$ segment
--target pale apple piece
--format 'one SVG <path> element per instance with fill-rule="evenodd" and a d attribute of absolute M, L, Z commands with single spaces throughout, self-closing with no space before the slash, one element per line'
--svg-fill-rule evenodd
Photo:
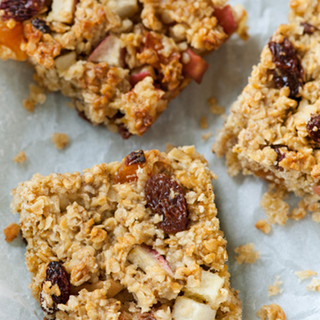
<path fill-rule="evenodd" d="M 148 267 L 149 268 L 155 267 L 159 267 L 162 269 L 171 276 L 173 276 L 173 272 L 172 270 L 163 256 L 161 255 L 155 250 L 148 246 L 144 245 L 136 245 L 130 252 L 128 256 L 128 260 L 132 263 L 137 266 L 145 272 L 147 272 Z"/>
<path fill-rule="evenodd" d="M 150 76 L 154 79 L 156 79 L 156 75 L 154 70 L 152 66 L 143 66 L 145 67 L 138 68 L 132 71 L 131 75 L 129 76 L 129 80 L 130 84 L 134 87 L 138 82 L 142 81 L 145 77 Z"/>
<path fill-rule="evenodd" d="M 188 62 L 183 64 L 183 69 L 184 73 L 191 77 L 194 80 L 199 84 L 200 84 L 205 73 L 209 67 L 209 65 L 203 58 L 196 54 L 189 48 L 188 48 L 184 54 L 187 54 L 188 58 Z"/>
<path fill-rule="evenodd" d="M 48 16 L 48 21 L 55 21 L 70 24 L 73 22 L 75 10 L 76 10 L 76 6 L 78 2 L 78 0 L 53 0 L 52 5 L 52 9 Z"/>
<path fill-rule="evenodd" d="M 220 289 L 221 290 L 224 284 L 224 279 L 218 275 L 214 273 L 208 271 L 202 270 L 200 286 L 194 287 L 188 287 L 185 291 L 185 295 L 198 298 L 207 302 L 212 308 L 217 309 L 222 301 L 223 299 Z"/>
<path fill-rule="evenodd" d="M 97 63 L 101 62 L 105 62 L 112 66 L 120 67 L 124 67 L 124 64 L 122 55 L 121 40 L 116 36 L 111 34 L 104 39 L 92 53 L 89 57 L 88 61 Z"/>
<path fill-rule="evenodd" d="M 55 59 L 55 65 L 59 73 L 61 74 L 67 71 L 71 66 L 77 62 L 77 56 L 75 51 L 73 51 L 71 52 L 66 54 L 58 57 L 58 58 Z"/>
<path fill-rule="evenodd" d="M 173 309 L 172 316 L 174 320 L 214 320 L 216 316 L 216 311 L 210 308 L 210 306 L 203 303 L 198 302 L 194 300 L 183 296 L 179 296 L 176 300 L 175 305 L 174 303 Z"/>
<path fill-rule="evenodd" d="M 138 10 L 139 9 L 137 0 L 112 0 L 114 1 L 109 1 L 108 4 L 107 4 L 110 9 L 117 14 L 123 19 L 123 18 L 127 18 L 133 16 Z"/>

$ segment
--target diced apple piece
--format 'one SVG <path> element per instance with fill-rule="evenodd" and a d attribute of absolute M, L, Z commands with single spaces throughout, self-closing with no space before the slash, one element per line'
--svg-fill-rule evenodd
<path fill-rule="evenodd" d="M 139 9 L 137 0 L 113 0 L 115 1 L 110 1 L 108 2 L 108 6 L 111 10 L 117 14 L 123 19 L 123 18 L 127 18 L 133 16 L 138 10 Z"/>
<path fill-rule="evenodd" d="M 222 27 L 225 33 L 229 35 L 236 31 L 238 27 L 235 21 L 232 10 L 230 6 L 231 5 L 228 5 L 222 8 L 214 7 L 214 12 L 213 14 L 217 19 L 219 23 Z"/>
<path fill-rule="evenodd" d="M 188 48 L 186 52 L 184 53 L 188 55 L 188 62 L 183 65 L 183 68 L 184 72 L 199 84 L 201 83 L 203 76 L 209 67 L 209 65 L 203 58 L 196 54 L 189 48 Z"/>
<path fill-rule="evenodd" d="M 57 69 L 59 73 L 63 73 L 67 71 L 72 65 L 76 63 L 77 59 L 77 56 L 75 51 L 73 51 L 71 52 L 66 54 L 58 57 L 58 58 L 55 59 L 55 64 Z"/>
<path fill-rule="evenodd" d="M 101 62 L 105 62 L 109 64 L 111 66 L 122 67 L 124 66 L 122 54 L 121 42 L 119 38 L 117 36 L 113 35 L 109 35 L 104 39 L 92 53 L 89 57 L 88 61 L 97 63 Z"/>
<path fill-rule="evenodd" d="M 221 295 L 220 290 L 224 284 L 224 279 L 219 276 L 219 275 L 212 273 L 208 271 L 202 270 L 200 286 L 196 287 L 187 287 L 187 290 L 185 290 L 185 294 L 189 296 L 193 296 L 199 298 L 208 302 L 210 306 L 214 308 L 218 308 L 221 301 Z"/>
<path fill-rule="evenodd" d="M 315 188 L 314 186 L 314 190 L 316 194 L 320 196 L 320 186 L 316 186 Z"/>
<path fill-rule="evenodd" d="M 150 268 L 155 267 L 159 267 L 165 271 L 171 276 L 173 276 L 173 273 L 170 267 L 164 257 L 150 247 L 145 245 L 136 245 L 130 252 L 128 256 L 129 261 L 137 266 L 145 272 L 147 272 L 147 269 Z"/>
<path fill-rule="evenodd" d="M 174 303 L 173 309 L 172 316 L 174 320 L 214 320 L 216 316 L 216 311 L 211 309 L 210 306 L 203 303 L 200 303 L 192 299 L 183 296 L 179 296 L 176 300 L 175 305 Z"/>
<path fill-rule="evenodd" d="M 144 66 L 144 67 L 133 70 L 131 76 L 130 74 L 129 80 L 130 84 L 134 87 L 138 82 L 142 81 L 145 77 L 150 76 L 154 79 L 156 78 L 155 72 L 152 66 Z"/>
<path fill-rule="evenodd" d="M 74 16 L 75 11 L 78 0 L 53 0 L 52 5 L 52 9 L 48 17 L 48 21 L 55 21 L 70 24 L 73 22 Z"/>

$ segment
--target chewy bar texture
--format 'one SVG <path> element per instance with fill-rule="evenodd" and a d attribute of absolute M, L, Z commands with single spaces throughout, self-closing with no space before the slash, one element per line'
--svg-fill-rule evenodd
<path fill-rule="evenodd" d="M 20 214 L 21 232 L 27 243 L 26 263 L 32 279 L 31 288 L 33 296 L 40 304 L 47 319 L 118 319 L 179 320 L 220 319 L 241 320 L 241 304 L 236 292 L 230 288 L 229 275 L 226 264 L 227 256 L 225 239 L 219 225 L 211 180 L 216 177 L 208 168 L 207 162 L 192 147 L 174 148 L 167 154 L 156 150 L 131 152 L 121 163 L 99 164 L 80 173 L 52 174 L 45 177 L 37 174 L 29 181 L 20 184 L 13 192 L 12 210 Z"/>
<path fill-rule="evenodd" d="M 288 24 L 280 25 L 278 29 L 262 51 L 260 63 L 254 67 L 248 84 L 231 108 L 231 111 L 213 149 L 218 156 L 226 155 L 228 170 L 231 175 L 235 175 L 241 172 L 245 174 L 253 174 L 277 185 L 282 188 L 292 192 L 299 196 L 319 194 L 320 162 L 320 66 L 319 58 L 320 52 L 320 2 L 313 0 L 292 0 Z"/>
<path fill-rule="evenodd" d="M 208 65 L 200 56 L 217 49 L 237 30 L 245 34 L 246 12 L 239 6 L 231 9 L 226 0 L 139 0 L 53 0 L 51 6 L 47 8 L 45 0 L 27 0 L 19 1 L 1 0 L 0 5 L 0 19 L 4 20 L 0 26 L 0 57 L 22 60 L 27 59 L 35 66 L 36 73 L 35 78 L 39 85 L 51 91 L 60 91 L 65 95 L 72 98 L 79 114 L 93 124 L 103 124 L 108 126 L 110 130 L 119 131 L 123 138 L 128 138 L 131 134 L 141 136 L 167 107 L 169 101 L 178 95 L 192 79 L 200 83 Z"/>

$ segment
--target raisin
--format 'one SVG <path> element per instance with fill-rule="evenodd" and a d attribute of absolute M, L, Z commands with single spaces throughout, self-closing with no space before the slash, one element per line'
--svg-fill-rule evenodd
<path fill-rule="evenodd" d="M 118 131 L 121 136 L 124 140 L 126 140 L 130 138 L 132 134 L 129 131 L 125 126 L 124 124 L 119 124 L 118 127 Z"/>
<path fill-rule="evenodd" d="M 280 170 L 281 171 L 285 170 L 280 166 L 279 165 L 280 162 L 286 157 L 285 154 L 281 153 L 280 148 L 287 148 L 287 149 L 289 148 L 285 145 L 271 145 L 271 148 L 274 149 L 274 150 L 277 154 L 277 161 L 276 168 Z"/>
<path fill-rule="evenodd" d="M 154 214 L 162 215 L 163 219 L 157 226 L 168 233 L 175 233 L 186 230 L 188 222 L 188 215 L 186 203 L 182 189 L 177 182 L 162 174 L 156 174 L 148 180 L 145 187 L 146 207 L 150 207 Z"/>
<path fill-rule="evenodd" d="M 44 20 L 37 18 L 36 18 L 31 21 L 33 27 L 35 27 L 35 28 L 43 33 L 50 33 L 50 29 L 49 27 Z"/>
<path fill-rule="evenodd" d="M 67 303 L 70 295 L 70 290 L 71 288 L 70 283 L 69 276 L 65 269 L 59 262 L 53 261 L 48 264 L 46 271 L 46 277 L 42 284 L 42 288 L 45 282 L 51 282 L 51 287 L 58 285 L 60 292 L 59 296 L 53 294 L 52 297 L 53 303 L 52 307 L 48 307 L 44 302 L 45 299 L 43 291 L 40 292 L 40 303 L 42 308 L 45 313 L 50 315 L 54 314 L 57 310 L 57 304 L 63 304 Z"/>
<path fill-rule="evenodd" d="M 309 137 L 314 141 L 318 143 L 320 143 L 320 114 L 312 114 L 310 119 L 308 121 L 306 126 L 308 133 Z"/>
<path fill-rule="evenodd" d="M 120 183 L 131 182 L 137 179 L 136 170 L 140 167 L 145 163 L 146 163 L 146 159 L 143 150 L 139 150 L 131 153 L 125 158 L 122 164 L 116 173 L 114 177 L 114 182 L 116 183 Z"/>
<path fill-rule="evenodd" d="M 317 30 L 316 27 L 315 27 L 312 25 L 308 23 L 301 23 L 301 26 L 304 27 L 304 31 L 303 34 L 307 34 L 311 35 L 312 34 Z"/>
<path fill-rule="evenodd" d="M 38 14 L 42 9 L 45 5 L 45 0 L 2 0 L 0 3 L 0 10 L 4 10 L 3 11 L 1 16 L 2 20 L 8 20 L 13 19 L 16 21 L 21 22 L 29 19 Z"/>
<path fill-rule="evenodd" d="M 275 84 L 276 88 L 280 89 L 285 86 L 290 88 L 290 98 L 296 98 L 299 94 L 299 88 L 303 86 L 303 69 L 301 65 L 300 61 L 296 54 L 295 49 L 293 45 L 288 38 L 284 38 L 283 43 L 278 43 L 271 41 L 269 43 L 269 47 L 273 55 L 273 61 L 277 68 L 273 71 L 274 79 Z"/>

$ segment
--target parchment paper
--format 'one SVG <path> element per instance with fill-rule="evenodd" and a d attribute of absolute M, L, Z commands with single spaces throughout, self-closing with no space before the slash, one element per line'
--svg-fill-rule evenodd
<path fill-rule="evenodd" d="M 211 168 L 219 177 L 214 184 L 217 205 L 222 226 L 228 241 L 229 263 L 233 287 L 239 290 L 243 306 L 243 320 L 256 319 L 255 312 L 264 304 L 276 303 L 282 306 L 289 320 L 307 320 L 320 319 L 320 292 L 307 292 L 305 288 L 311 279 L 305 281 L 300 284 L 293 272 L 308 269 L 320 272 L 320 225 L 312 221 L 310 215 L 298 222 L 289 220 L 284 227 L 274 226 L 271 234 L 266 235 L 255 229 L 254 225 L 257 220 L 265 218 L 265 214 L 259 206 L 261 196 L 267 189 L 266 183 L 253 177 L 244 177 L 230 178 L 227 174 L 223 159 L 218 159 L 211 152 L 211 146 L 223 121 L 221 117 L 210 114 L 206 101 L 210 97 L 215 97 L 221 105 L 228 109 L 246 84 L 253 65 L 259 61 L 260 51 L 280 23 L 286 22 L 289 0 L 234 0 L 230 3 L 241 3 L 246 7 L 249 16 L 250 38 L 245 44 L 234 35 L 220 50 L 207 57 L 210 67 L 201 86 L 193 83 L 176 99 L 143 138 L 132 137 L 129 141 L 125 141 L 105 128 L 93 127 L 77 116 L 76 112 L 66 106 L 67 99 L 58 94 L 49 95 L 46 104 L 37 108 L 32 115 L 22 108 L 21 101 L 28 96 L 28 86 L 31 81 L 33 70 L 27 64 L 10 61 L 0 63 L 0 230 L 4 229 L 11 221 L 18 221 L 18 217 L 11 214 L 9 205 L 11 201 L 10 191 L 21 181 L 31 178 L 34 173 L 48 174 L 52 172 L 78 171 L 102 162 L 118 161 L 135 149 L 165 148 L 165 144 L 169 142 L 175 146 L 195 144 L 199 152 L 203 153 L 208 160 Z M 32 297 L 28 287 L 30 277 L 25 265 L 25 247 L 20 239 L 8 245 L 4 240 L 4 235 L 0 232 L 0 319 L 22 320 L 43 319 L 43 313 Z M 251 265 L 236 265 L 233 248 L 252 241 L 261 254 L 261 260 Z M 71 140 L 67 149 L 58 152 L 49 139 L 54 132 L 63 132 L 68 134 Z M 277 274 L 283 282 L 283 293 L 277 296 L 268 298 L 268 285 L 274 283 Z M 29 159 L 23 164 L 13 163 L 12 158 L 23 149 Z M 206 130 L 201 129 L 199 124 L 202 116 L 206 116 L 210 127 Z M 201 135 L 211 130 L 215 135 L 206 141 L 201 140 Z"/>

